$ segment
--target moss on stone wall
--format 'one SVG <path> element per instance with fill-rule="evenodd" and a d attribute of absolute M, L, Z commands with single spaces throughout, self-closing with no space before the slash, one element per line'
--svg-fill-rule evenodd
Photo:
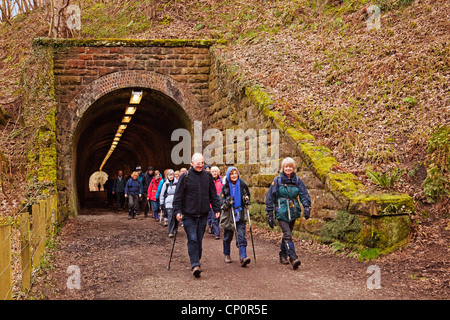
<path fill-rule="evenodd" d="M 39 188 L 42 194 L 52 194 L 56 192 L 56 177 L 57 161 L 56 138 L 56 101 L 54 93 L 53 58 L 52 50 L 44 47 L 40 47 L 33 50 L 33 55 L 29 57 L 25 64 L 21 80 L 21 93 L 23 100 L 24 125 L 31 133 L 31 137 L 28 148 L 27 181 L 31 190 Z"/>
<path fill-rule="evenodd" d="M 37 38 L 33 40 L 33 46 L 56 47 L 80 47 L 84 46 L 93 47 L 114 47 L 118 46 L 127 47 L 182 47 L 186 46 L 197 47 L 209 47 L 216 44 L 225 44 L 225 40 L 218 40 L 202 39 L 198 40 L 194 39 L 118 39 L 114 38 L 96 39 L 63 39 L 41 38 Z"/>
<path fill-rule="evenodd" d="M 373 217 L 365 217 L 348 213 L 347 211 L 342 210 L 337 213 L 335 219 L 326 222 L 320 232 L 319 240 L 324 243 L 329 244 L 336 242 L 340 242 L 353 249 L 359 250 L 365 247 L 380 249 L 378 253 L 388 253 L 393 249 L 403 244 L 408 237 L 410 230 L 411 220 L 408 215 L 383 216 Z"/>

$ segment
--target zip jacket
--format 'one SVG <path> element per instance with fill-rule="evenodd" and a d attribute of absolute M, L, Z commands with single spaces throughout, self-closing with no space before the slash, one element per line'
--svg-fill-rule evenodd
<path fill-rule="evenodd" d="M 302 180 L 293 173 L 289 179 L 282 171 L 279 176 L 274 179 L 266 196 L 266 211 L 269 217 L 275 212 L 275 219 L 290 222 L 299 218 L 301 214 L 300 202 L 302 204 L 308 214 L 311 206 L 311 200 L 308 192 Z"/>
<path fill-rule="evenodd" d="M 136 195 L 143 194 L 143 190 L 142 185 L 139 180 L 134 180 L 133 178 L 129 178 L 129 179 L 126 184 L 125 189 L 125 194 L 128 195 Z"/>

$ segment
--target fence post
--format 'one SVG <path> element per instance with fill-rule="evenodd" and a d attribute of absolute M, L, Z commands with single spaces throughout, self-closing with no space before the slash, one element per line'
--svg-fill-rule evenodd
<path fill-rule="evenodd" d="M 52 234 L 51 226 L 52 208 L 51 203 L 51 199 L 50 197 L 45 200 L 46 206 L 46 214 L 45 219 L 46 231 L 45 236 L 46 234 L 46 239 L 48 239 L 50 238 Z"/>
<path fill-rule="evenodd" d="M 39 234 L 40 224 L 39 226 L 40 218 L 40 205 L 38 204 L 33 204 L 32 207 L 32 239 L 33 249 L 32 258 L 33 268 L 37 268 L 38 267 L 40 263 L 39 248 Z"/>
<path fill-rule="evenodd" d="M 56 197 L 54 194 L 51 198 L 51 227 L 52 231 L 51 233 L 53 236 L 56 232 L 57 211 L 57 206 Z"/>
<path fill-rule="evenodd" d="M 38 247 L 39 255 L 39 264 L 37 265 L 40 265 L 40 260 L 44 253 L 45 253 L 46 239 L 46 201 L 44 200 L 40 200 L 39 203 L 39 228 L 38 232 L 39 236 L 39 243 Z"/>
<path fill-rule="evenodd" d="M 30 234 L 30 216 L 28 212 L 25 212 L 20 215 L 20 231 L 21 253 L 21 261 L 22 283 L 22 292 L 28 292 L 31 286 L 31 257 Z"/>
<path fill-rule="evenodd" d="M 11 228 L 9 224 L 1 224 L 0 227 L 0 300 L 12 300 L 12 280 L 11 257 Z"/>
<path fill-rule="evenodd" d="M 59 221 L 58 204 L 58 196 L 56 193 L 54 196 L 54 221 L 55 229 L 57 229 L 59 225 Z"/>

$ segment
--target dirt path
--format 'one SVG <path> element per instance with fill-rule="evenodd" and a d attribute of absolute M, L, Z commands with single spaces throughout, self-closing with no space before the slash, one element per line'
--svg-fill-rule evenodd
<path fill-rule="evenodd" d="M 136 220 L 128 220 L 125 212 L 119 213 L 96 209 L 89 215 L 81 215 L 68 221 L 60 236 L 50 269 L 43 274 L 34 286 L 30 296 L 41 299 L 180 299 L 225 300 L 232 299 L 247 300 L 340 299 L 432 299 L 439 298 L 420 288 L 421 284 L 398 270 L 395 264 L 373 262 L 365 263 L 329 252 L 323 246 L 297 241 L 296 245 L 302 265 L 295 271 L 289 266 L 281 265 L 278 260 L 278 244 L 279 234 L 263 229 L 253 229 L 257 261 L 244 268 L 238 264 L 238 248 L 232 247 L 231 255 L 234 263 L 224 264 L 221 241 L 206 232 L 204 236 L 201 278 L 197 279 L 191 275 L 184 230 L 180 227 L 170 271 L 167 267 L 172 241 L 167 235 L 167 228 L 150 218 L 144 219 L 142 214 Z M 380 269 L 381 289 L 367 289 L 367 280 L 371 275 L 366 272 L 368 267 L 376 263 Z M 66 271 L 71 264 L 79 267 L 81 279 L 79 290 L 66 288 L 69 275 Z M 249 240 L 248 254 L 254 260 Z"/>

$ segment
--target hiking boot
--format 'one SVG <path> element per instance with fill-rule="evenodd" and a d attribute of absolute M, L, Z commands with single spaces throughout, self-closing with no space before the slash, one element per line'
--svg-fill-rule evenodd
<path fill-rule="evenodd" d="M 284 252 L 279 252 L 279 256 L 280 262 L 281 263 L 285 265 L 289 264 L 288 257 L 287 259 L 287 254 Z"/>
<path fill-rule="evenodd" d="M 231 263 L 232 261 L 230 255 L 225 255 L 225 260 L 224 258 L 225 262 L 226 263 Z"/>
<path fill-rule="evenodd" d="M 174 236 L 173 232 L 172 234 L 171 232 L 168 236 L 169 238 L 173 238 Z"/>
<path fill-rule="evenodd" d="M 295 259 L 289 258 L 290 262 L 291 263 L 294 270 L 295 270 L 299 267 L 301 263 L 299 259 L 297 258 Z"/>
<path fill-rule="evenodd" d="M 201 270 L 199 266 L 194 266 L 192 270 L 192 273 L 195 278 L 199 278 L 201 275 Z"/>
<path fill-rule="evenodd" d="M 250 262 L 250 258 L 248 257 L 244 257 L 246 258 L 241 259 L 241 267 L 246 267 Z"/>

